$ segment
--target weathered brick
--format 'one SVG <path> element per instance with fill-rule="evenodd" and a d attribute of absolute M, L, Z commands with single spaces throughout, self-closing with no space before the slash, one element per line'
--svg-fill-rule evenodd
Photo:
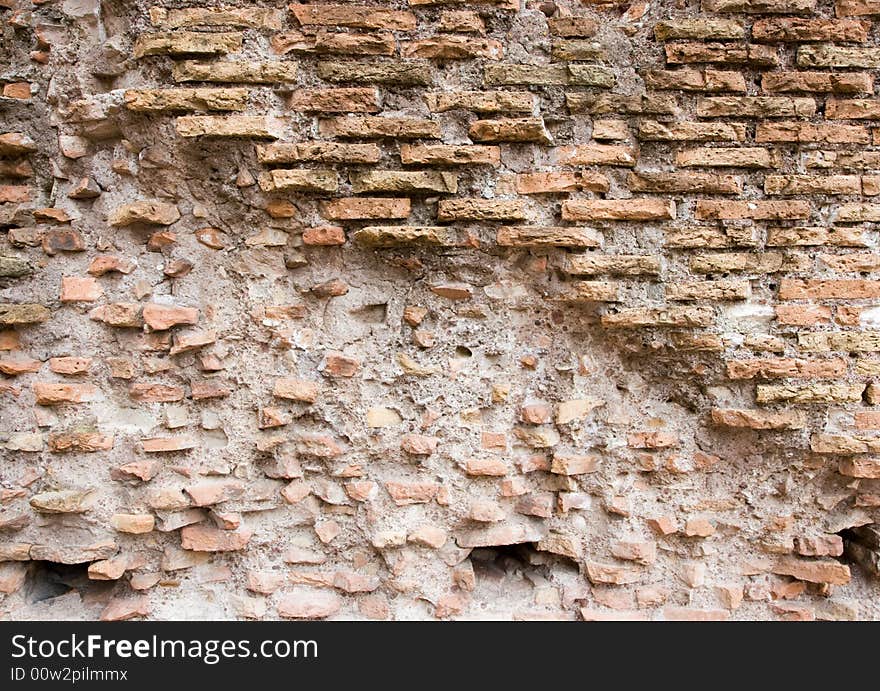
<path fill-rule="evenodd" d="M 438 202 L 437 219 L 443 221 L 456 221 L 467 220 L 471 221 L 526 220 L 527 216 L 522 202 L 515 200 L 458 199 L 445 199 Z"/>
<path fill-rule="evenodd" d="M 870 74 L 858 73 L 836 73 L 800 71 L 793 72 L 780 71 L 763 73 L 761 77 L 761 87 L 764 92 L 807 92 L 847 94 L 873 93 L 873 78 Z"/>
<path fill-rule="evenodd" d="M 880 449 L 880 438 L 862 435 L 830 434 L 819 433 L 811 435 L 810 448 L 814 453 L 831 454 L 854 454 L 877 453 Z"/>
<path fill-rule="evenodd" d="M 38 382 L 33 384 L 36 404 L 49 406 L 70 403 L 84 403 L 97 400 L 101 392 L 92 384 L 79 384 Z"/>
<path fill-rule="evenodd" d="M 586 567 L 587 576 L 591 583 L 596 584 L 624 585 L 634 583 L 640 580 L 640 576 L 638 571 L 629 567 L 625 567 L 609 564 L 604 564 L 596 562 L 588 561 Z"/>
<path fill-rule="evenodd" d="M 433 59 L 467 59 L 479 57 L 495 60 L 501 59 L 504 53 L 502 44 L 498 40 L 463 36 L 442 36 L 401 43 L 402 53 L 405 57 L 411 57 Z"/>
<path fill-rule="evenodd" d="M 405 61 L 368 63 L 348 61 L 333 62 L 325 61 L 319 62 L 317 66 L 318 77 L 324 80 L 336 83 L 354 82 L 372 84 L 397 84 L 405 86 L 429 86 L 432 82 L 433 75 L 429 66 L 421 61 Z"/>
<path fill-rule="evenodd" d="M 332 33 L 320 30 L 314 38 L 314 43 L 310 47 L 315 53 L 320 54 L 364 55 L 369 56 L 377 55 L 392 56 L 397 53 L 397 46 L 393 33 L 379 32 L 372 34 Z M 302 43 L 295 38 L 293 34 L 288 34 L 283 38 L 277 36 L 273 38 L 273 46 L 278 46 L 275 51 L 281 53 L 301 49 Z"/>
<path fill-rule="evenodd" d="M 778 305 L 775 307 L 776 319 L 780 324 L 802 326 L 807 326 L 830 323 L 831 319 L 831 311 L 830 307 L 810 305 Z"/>
<path fill-rule="evenodd" d="M 641 120 L 638 127 L 638 135 L 641 140 L 648 141 L 727 141 L 736 142 L 745 140 L 746 136 L 745 125 L 740 123 L 715 123 L 693 122 L 664 123 L 648 120 Z"/>
<path fill-rule="evenodd" d="M 808 227 L 798 226 L 800 227 L 769 228 L 767 236 L 767 246 L 773 247 L 786 246 L 804 246 L 829 245 L 862 247 L 866 245 L 866 241 L 863 235 L 863 229 L 857 228 L 842 228 Z"/>
<path fill-rule="evenodd" d="M 828 119 L 880 119 L 880 100 L 867 99 L 859 100 L 841 100 L 829 98 L 826 104 L 825 114 Z"/>
<path fill-rule="evenodd" d="M 557 161 L 561 164 L 574 165 L 606 165 L 631 167 L 635 165 L 636 157 L 636 150 L 630 147 L 621 145 L 591 144 L 559 147 L 554 150 Z"/>
<path fill-rule="evenodd" d="M 536 173 L 521 173 L 516 175 L 515 181 L 516 193 L 521 194 L 554 194 L 582 190 L 587 190 L 597 192 L 607 192 L 610 188 L 610 182 L 607 177 L 599 173 L 581 172 L 577 173 L 563 172 L 540 172 Z"/>
<path fill-rule="evenodd" d="M 648 70 L 643 75 L 645 86 L 650 89 L 717 92 L 746 92 L 746 81 L 740 72 L 723 71 L 708 69 L 702 70 L 690 68 L 683 68 L 674 70 Z"/>
<path fill-rule="evenodd" d="M 840 460 L 838 467 L 839 473 L 844 476 L 865 479 L 880 479 L 880 459 L 876 458 L 849 458 Z"/>
<path fill-rule="evenodd" d="M 709 97 L 700 99 L 697 104 L 697 117 L 810 117 L 816 113 L 816 105 L 813 98 L 744 96 L 742 97 Z"/>
<path fill-rule="evenodd" d="M 564 227 L 530 226 L 506 226 L 498 229 L 496 239 L 497 245 L 512 247 L 538 247 L 547 246 L 592 248 L 601 246 L 602 240 L 600 233 L 588 228 Z"/>
<path fill-rule="evenodd" d="M 155 25 L 171 28 L 232 26 L 261 29 L 281 29 L 282 15 L 280 11 L 268 8 L 250 7 L 244 8 L 224 7 L 212 8 L 192 7 L 180 9 L 167 9 L 160 7 L 152 7 L 150 11 L 151 22 Z"/>
<path fill-rule="evenodd" d="M 779 298 L 783 300 L 800 299 L 849 299 L 872 298 L 880 297 L 880 281 L 876 281 L 864 279 L 845 279 L 833 280 L 811 279 L 782 279 L 779 285 Z"/>
<path fill-rule="evenodd" d="M 378 112 L 380 99 L 378 89 L 367 87 L 358 87 L 354 88 L 300 89 L 293 92 L 288 99 L 287 104 L 288 108 L 295 111 L 312 112 Z"/>
<path fill-rule="evenodd" d="M 675 219 L 675 202 L 658 199 L 619 199 L 607 200 L 571 200 L 562 203 L 562 219 L 568 221 L 585 221 L 606 220 L 631 221 Z"/>
<path fill-rule="evenodd" d="M 325 225 L 305 229 L 301 236 L 303 244 L 309 246 L 340 246 L 346 244 L 345 230 L 341 226 Z M 323 297 L 344 295 L 348 289 L 346 285 L 334 280 L 328 283 L 320 284 L 312 289 L 317 294 L 326 292 Z"/>
<path fill-rule="evenodd" d="M 758 403 L 774 403 L 778 402 L 801 403 L 844 403 L 861 401 L 864 385 L 860 384 L 759 384 L 756 388 L 756 399 Z"/>
<path fill-rule="evenodd" d="M 61 285 L 60 301 L 64 303 L 69 302 L 92 302 L 100 299 L 103 295 L 103 289 L 94 277 L 63 277 Z"/>
<path fill-rule="evenodd" d="M 240 61 L 218 61 L 212 62 L 190 61 L 183 61 L 174 63 L 173 70 L 173 77 L 176 82 L 188 82 L 192 81 L 207 82 L 270 84 L 280 82 L 294 82 L 297 77 L 297 63 L 286 61 L 248 62 Z"/>
<path fill-rule="evenodd" d="M 865 22 L 853 20 L 845 20 L 790 18 L 786 17 L 758 20 L 752 26 L 752 39 L 758 42 L 807 42 L 818 41 L 841 42 L 866 42 L 868 26 Z"/>
<path fill-rule="evenodd" d="M 91 453 L 111 450 L 114 446 L 115 440 L 113 436 L 94 432 L 57 432 L 49 435 L 48 444 L 49 449 L 55 453 L 68 453 L 72 452 Z"/>
<path fill-rule="evenodd" d="M 553 456 L 550 469 L 551 473 L 570 476 L 593 473 L 598 471 L 600 461 L 599 457 L 592 455 L 569 454 L 556 452 Z"/>
<path fill-rule="evenodd" d="M 257 157 L 260 162 L 268 164 L 296 163 L 301 162 L 345 163 L 377 163 L 380 159 L 381 153 L 379 147 L 374 144 L 345 144 L 315 141 L 317 142 L 278 143 L 257 147 Z"/>
<path fill-rule="evenodd" d="M 728 19 L 706 18 L 702 18 L 663 21 L 657 22 L 653 28 L 655 38 L 659 41 L 666 41 L 672 39 L 731 40 L 745 38 L 745 28 L 741 22 Z"/>
<path fill-rule="evenodd" d="M 543 118 L 508 118 L 493 120 L 477 120 L 471 124 L 468 134 L 474 141 L 497 142 L 535 142 L 545 144 L 552 144 L 552 139 L 545 126 Z"/>
<path fill-rule="evenodd" d="M 837 255 L 824 254 L 817 256 L 820 262 L 832 270 L 838 272 L 872 273 L 880 270 L 880 254 L 856 253 Z"/>
<path fill-rule="evenodd" d="M 792 220 L 809 218 L 810 212 L 810 203 L 805 201 L 729 201 L 697 200 L 694 212 L 694 217 L 700 220 L 733 219 L 778 220 Z"/>
<path fill-rule="evenodd" d="M 155 331 L 163 331 L 179 324 L 197 324 L 199 319 L 199 310 L 193 307 L 179 307 L 175 305 L 164 305 L 151 302 L 145 305 L 142 312 L 144 322 Z"/>
<path fill-rule="evenodd" d="M 864 68 L 875 69 L 880 67 L 880 48 L 872 47 L 850 47 L 827 45 L 807 45 L 799 47 L 797 55 L 797 63 L 798 67 L 817 68 Z"/>
<path fill-rule="evenodd" d="M 372 247 L 392 247 L 409 245 L 448 246 L 453 246 L 457 245 L 455 234 L 451 228 L 443 226 L 370 226 L 359 229 L 353 234 L 353 239 L 360 244 Z"/>
<path fill-rule="evenodd" d="M 588 254 L 570 255 L 565 265 L 565 271 L 570 274 L 579 275 L 597 275 L 602 274 L 625 275 L 658 275 L 661 269 L 659 257 L 647 255 L 607 255 L 588 253 Z"/>
<path fill-rule="evenodd" d="M 113 226 L 126 226 L 137 223 L 164 225 L 171 225 L 181 217 L 176 205 L 156 200 L 142 200 L 118 207 L 108 215 L 108 222 Z"/>
<path fill-rule="evenodd" d="M 408 165 L 414 164 L 446 166 L 451 165 L 485 165 L 500 166 L 500 148 L 495 146 L 469 145 L 423 145 L 401 144 L 400 149 L 400 158 L 402 163 Z"/>
<path fill-rule="evenodd" d="M 335 192 L 338 188 L 338 182 L 336 172 L 331 170 L 307 170 L 271 170 L 260 174 L 258 181 L 261 189 L 266 192 L 292 191 L 309 192 Z"/>
<path fill-rule="evenodd" d="M 744 46 L 724 43 L 684 42 L 665 44 L 666 63 L 670 65 L 681 64 L 706 63 L 712 63 L 729 65 L 742 64 L 763 68 L 776 66 L 779 62 L 776 48 L 771 46 L 750 44 Z"/>
<path fill-rule="evenodd" d="M 364 29 L 380 29 L 402 31 L 411 31 L 416 28 L 417 22 L 415 15 L 410 11 L 391 10 L 369 6 L 323 4 L 319 5 L 307 4 L 292 4 L 288 7 L 301 25 L 306 26 L 314 25 L 335 27 L 342 26 Z"/>
<path fill-rule="evenodd" d="M 814 195 L 843 195 L 861 194 L 862 188 L 860 176 L 849 175 L 814 176 L 806 175 L 767 175 L 764 180 L 764 193 L 772 195 L 793 195 L 797 194 Z"/>
<path fill-rule="evenodd" d="M 765 123 L 757 123 L 755 138 L 756 143 L 771 142 L 792 142 L 803 143 L 816 142 L 836 144 L 850 144 L 869 143 L 870 137 L 867 128 L 860 126 L 822 123 L 818 124 L 798 122 L 783 122 Z"/>
<path fill-rule="evenodd" d="M 183 137 L 219 137 L 273 139 L 277 139 L 283 136 L 285 125 L 283 120 L 269 116 L 250 116 L 239 115 L 235 116 L 184 116 L 176 119 L 175 126 L 178 134 Z"/>
<path fill-rule="evenodd" d="M 156 55 L 190 55 L 209 56 L 227 53 L 239 52 L 242 45 L 243 33 L 231 33 L 174 31 L 157 33 L 141 34 L 134 43 L 133 56 L 137 59 L 147 56 Z"/>
<path fill-rule="evenodd" d="M 129 388 L 129 396 L 134 400 L 146 402 L 168 402 L 179 401 L 183 399 L 185 393 L 183 387 L 153 383 L 134 383 Z"/>
<path fill-rule="evenodd" d="M 714 313 L 711 308 L 701 307 L 662 307 L 658 308 L 633 308 L 625 309 L 603 315 L 601 319 L 602 325 L 608 328 L 672 327 L 702 327 L 711 325 L 714 321 Z"/>
<path fill-rule="evenodd" d="M 675 165 L 686 167 L 726 167 L 763 168 L 776 167 L 776 158 L 773 152 L 769 149 L 753 147 L 733 148 L 715 148 L 702 147 L 676 152 Z"/>
<path fill-rule="evenodd" d="M 712 408 L 711 415 L 713 424 L 724 427 L 745 428 L 760 430 L 776 430 L 803 429 L 807 423 L 805 414 L 800 411 L 770 411 L 747 409 L 730 409 Z"/>
<path fill-rule="evenodd" d="M 245 110 L 249 93 L 246 88 L 172 88 L 170 89 L 126 90 L 124 96 L 126 108 L 136 112 L 217 111 L 230 111 Z"/>
<path fill-rule="evenodd" d="M 593 121 L 592 137 L 597 140 L 608 140 L 617 141 L 629 139 L 629 127 L 627 121 L 618 119 L 607 118 Z"/>
<path fill-rule="evenodd" d="M 451 32 L 485 34 L 486 30 L 485 23 L 478 13 L 470 10 L 446 10 L 440 12 L 440 19 L 439 30 L 445 32 Z"/>
<path fill-rule="evenodd" d="M 880 5 L 874 0 L 836 0 L 835 5 L 835 12 L 837 17 L 856 16 L 867 16 L 880 14 Z"/>
<path fill-rule="evenodd" d="M 530 524 L 525 523 L 521 524 L 504 522 L 492 526 L 458 532 L 456 536 L 456 542 L 459 546 L 467 549 L 480 547 L 519 544 L 539 541 L 542 536 L 542 532 Z"/>
<path fill-rule="evenodd" d="M 586 38 L 592 37 L 598 31 L 598 24 L 594 19 L 584 16 L 567 16 L 565 17 L 550 17 L 547 21 L 550 34 L 556 36 Z"/>
<path fill-rule="evenodd" d="M 880 221 L 880 204 L 876 204 L 853 202 L 854 203 L 841 204 L 837 210 L 837 220 L 841 222 L 858 222 L 862 221 L 873 222 Z"/>
<path fill-rule="evenodd" d="M 273 395 L 278 398 L 297 401 L 311 404 L 316 402 L 320 389 L 320 385 L 316 382 L 299 379 L 295 377 L 285 377 L 275 381 L 273 391 Z"/>
<path fill-rule="evenodd" d="M 776 13 L 785 14 L 806 13 L 813 12 L 817 0 L 701 0 L 701 7 L 702 11 L 725 13 L 747 13 L 772 14 Z"/>
<path fill-rule="evenodd" d="M 597 280 L 598 281 L 577 281 L 566 283 L 564 290 L 552 298 L 559 301 L 572 303 L 585 302 L 620 302 L 620 286 L 617 282 Z"/>
<path fill-rule="evenodd" d="M 467 110 L 480 113 L 532 112 L 536 102 L 535 96 L 527 92 L 489 91 L 466 91 L 462 92 L 430 92 L 423 95 L 430 112 L 446 112 L 452 110 Z"/>
<path fill-rule="evenodd" d="M 844 376 L 848 365 L 847 361 L 840 358 L 835 358 L 824 360 L 809 360 L 790 358 L 759 358 L 747 360 L 732 360 L 727 362 L 727 374 L 730 379 L 777 378 L 836 378 Z"/>
<path fill-rule="evenodd" d="M 385 487 L 395 504 L 399 506 L 426 503 L 432 500 L 436 495 L 440 488 L 439 483 L 426 481 L 420 482 L 389 481 L 385 483 Z"/>
<path fill-rule="evenodd" d="M 321 203 L 320 207 L 322 216 L 332 220 L 399 219 L 404 219 L 409 217 L 411 210 L 411 204 L 409 198 L 371 198 L 359 197 L 357 198 L 343 198 Z"/>
<path fill-rule="evenodd" d="M 743 252 L 728 252 L 721 254 L 702 254 L 691 257 L 690 268 L 692 272 L 705 274 L 718 273 L 727 273 L 735 271 L 744 271 L 750 273 L 773 273 L 782 270 L 783 258 L 781 254 L 769 252 L 758 254 L 751 254 Z"/>
<path fill-rule="evenodd" d="M 596 41 L 574 39 L 574 40 L 554 40 L 551 47 L 551 55 L 554 60 L 561 61 L 585 61 L 593 62 L 605 60 L 607 56 L 604 46 L 600 43 Z"/>
<path fill-rule="evenodd" d="M 181 531 L 181 545 L 184 549 L 201 552 L 239 551 L 245 548 L 253 534 L 253 530 L 244 528 L 236 530 L 223 530 L 203 525 L 191 525 L 184 527 Z"/>
<path fill-rule="evenodd" d="M 31 200 L 32 190 L 28 186 L 22 185 L 0 185 L 0 203 L 10 203 L 8 204 L 25 203 Z"/>
<path fill-rule="evenodd" d="M 850 582 L 851 575 L 849 566 L 834 560 L 802 560 L 794 558 L 786 558 L 776 563 L 772 569 L 773 573 L 792 577 L 799 580 L 815 583 L 826 583 L 840 585 Z"/>
<path fill-rule="evenodd" d="M 749 280 L 725 279 L 707 281 L 692 281 L 672 283 L 665 287 L 665 295 L 668 300 L 679 301 L 720 300 L 744 300 L 751 297 L 751 286 Z"/>
<path fill-rule="evenodd" d="M 370 172 L 353 173 L 350 175 L 352 190 L 355 194 L 366 193 L 387 192 L 394 193 L 438 193 L 455 194 L 457 190 L 457 175 L 453 173 L 432 171 L 374 171 Z"/>
<path fill-rule="evenodd" d="M 432 121 L 413 118 L 404 118 L 373 116 L 350 116 L 321 119 L 319 123 L 319 132 L 325 136 L 348 138 L 358 138 L 435 139 L 440 138 L 440 128 L 438 123 Z"/>
<path fill-rule="evenodd" d="M 37 146 L 31 137 L 19 132 L 9 132 L 5 133 L 0 133 L 0 155 L 5 156 L 23 155 L 33 152 L 37 150 Z"/>
<path fill-rule="evenodd" d="M 674 447 L 679 445 L 680 441 L 677 434 L 659 431 L 651 431 L 649 432 L 638 432 L 632 433 L 627 436 L 627 446 L 631 448 L 640 449 L 657 449 Z"/>
<path fill-rule="evenodd" d="M 176 436 L 174 437 L 162 437 L 146 438 L 141 441 L 141 449 L 146 453 L 171 453 L 181 451 L 187 451 L 196 448 L 197 444 L 195 440 L 188 436 Z"/>
<path fill-rule="evenodd" d="M 873 352 L 880 351 L 880 332 L 872 331 L 862 331 L 860 332 L 802 332 L 798 334 L 798 345 L 800 349 L 809 352 L 828 352 L 832 351 L 855 352 Z"/>
<path fill-rule="evenodd" d="M 807 168 L 841 168 L 858 170 L 877 167 L 880 162 L 880 151 L 863 151 L 855 152 L 820 150 L 805 152 L 804 163 Z"/>
<path fill-rule="evenodd" d="M 484 81 L 487 85 L 500 86 L 534 85 L 543 86 L 569 85 L 592 86 L 610 88 L 615 85 L 615 76 L 613 70 L 595 65 L 573 64 L 530 65 L 508 64 L 497 64 L 484 66 Z"/>

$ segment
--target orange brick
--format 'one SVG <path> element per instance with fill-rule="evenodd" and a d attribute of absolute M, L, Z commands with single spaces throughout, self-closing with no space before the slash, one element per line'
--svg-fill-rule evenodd
<path fill-rule="evenodd" d="M 346 241 L 344 229 L 338 226 L 322 226 L 305 229 L 303 232 L 302 237 L 303 244 L 317 246 L 335 246 L 344 245 Z"/>

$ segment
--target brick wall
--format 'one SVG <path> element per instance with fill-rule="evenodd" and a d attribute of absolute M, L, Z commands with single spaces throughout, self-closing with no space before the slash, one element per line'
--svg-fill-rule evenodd
<path fill-rule="evenodd" d="M 14 618 L 436 618 L 869 619 L 880 615 L 873 577 L 844 557 L 843 531 L 873 524 L 880 501 L 880 260 L 876 225 L 880 220 L 880 103 L 873 93 L 880 56 L 877 0 L 716 0 L 625 3 L 415 0 L 377 4 L 193 5 L 122 0 L 0 0 L 0 580 L 0 614 Z"/>

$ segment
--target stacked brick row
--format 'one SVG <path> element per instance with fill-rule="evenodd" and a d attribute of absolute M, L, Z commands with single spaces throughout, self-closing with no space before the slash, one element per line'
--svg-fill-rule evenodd
<path fill-rule="evenodd" d="M 42 615 L 174 618 L 183 614 L 249 618 L 449 617 L 725 619 L 874 618 L 880 614 L 868 573 L 845 557 L 842 534 L 871 525 L 880 502 L 879 282 L 876 225 L 880 220 L 880 102 L 875 95 L 878 3 L 867 0 L 703 0 L 701 5 L 407 2 L 241 6 L 0 2 L 5 42 L 0 54 L 0 205 L 0 394 L 9 413 L 0 422 L 0 612 L 23 618 Z M 101 589 L 74 588 L 53 607 L 32 596 L 44 563 L 80 567 Z M 852 548 L 860 563 L 870 562 L 871 546 Z"/>

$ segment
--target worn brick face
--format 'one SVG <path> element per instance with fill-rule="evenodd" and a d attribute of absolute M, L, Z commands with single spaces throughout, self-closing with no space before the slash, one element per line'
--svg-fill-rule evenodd
<path fill-rule="evenodd" d="M 83 14 L 81 3 L 0 2 L 4 27 L 0 167 L 0 590 L 7 619 L 43 618 L 46 604 L 30 597 L 30 560 L 77 564 L 107 591 L 101 608 L 87 595 L 64 604 L 72 618 L 480 618 L 711 620 L 880 618 L 876 586 L 880 465 L 880 102 L 874 91 L 880 56 L 877 0 L 703 0 L 699 3 L 449 2 L 170 3 L 103 3 L 108 12 Z"/>

